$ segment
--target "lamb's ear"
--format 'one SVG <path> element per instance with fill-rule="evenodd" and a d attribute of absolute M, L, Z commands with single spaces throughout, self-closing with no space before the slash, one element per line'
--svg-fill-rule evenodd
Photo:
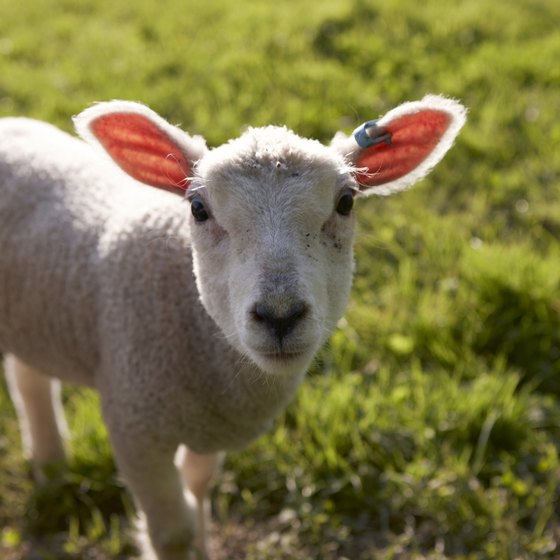
<path fill-rule="evenodd" d="M 205 141 L 200 137 L 192 137 L 170 124 L 154 112 L 142 104 L 125 101 L 112 101 L 97 104 L 87 109 L 74 118 L 75 127 L 80 136 L 89 143 L 101 146 L 122 169 L 135 179 L 143 183 L 179 194 L 184 194 L 189 185 L 194 165 L 204 154 L 207 150 Z"/>
<path fill-rule="evenodd" d="M 466 109 L 458 102 L 438 96 L 429 95 L 420 101 L 404 103 L 392 110 L 379 120 L 366 122 L 356 129 L 351 137 L 338 134 L 333 140 L 331 145 L 345 157 L 348 162 L 356 168 L 355 177 L 363 193 L 367 195 L 373 194 L 388 195 L 405 189 L 426 175 L 443 157 L 452 145 L 456 137 L 466 120 Z"/>

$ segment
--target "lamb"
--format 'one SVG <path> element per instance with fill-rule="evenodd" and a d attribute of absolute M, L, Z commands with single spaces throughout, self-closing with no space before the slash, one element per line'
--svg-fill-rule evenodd
<path fill-rule="evenodd" d="M 145 559 L 184 560 L 196 553 L 206 558 L 205 529 L 209 509 L 207 488 L 224 452 L 240 449 L 262 434 L 292 398 L 314 356 L 344 312 L 353 276 L 354 198 L 401 191 L 425 176 L 449 149 L 465 121 L 466 109 L 456 101 L 431 95 L 421 101 L 404 103 L 379 120 L 366 122 L 349 137 L 339 132 L 328 147 L 281 127 L 252 128 L 225 145 L 209 150 L 202 138 L 188 135 L 139 103 L 116 101 L 93 105 L 74 119 L 81 141 L 45 123 L 21 118 L 0 119 L 0 347 L 5 353 L 5 372 L 36 478 L 41 480 L 45 465 L 65 459 L 65 428 L 59 395 L 59 381 L 97 388 L 117 464 L 145 521 L 146 535 L 141 548 Z"/>

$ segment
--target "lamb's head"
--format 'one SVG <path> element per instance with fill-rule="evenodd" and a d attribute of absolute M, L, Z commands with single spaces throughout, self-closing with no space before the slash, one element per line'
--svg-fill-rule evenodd
<path fill-rule="evenodd" d="M 195 251 L 195 269 L 203 304 L 235 345 L 267 372 L 297 367 L 304 369 L 343 313 L 351 283 L 354 218 L 352 207 L 356 186 L 342 157 L 332 150 L 315 141 L 303 139 L 283 128 L 268 127 L 249 130 L 240 138 L 209 152 L 199 163 L 196 176 L 187 192 L 193 212 L 192 238 Z"/>
<path fill-rule="evenodd" d="M 365 123 L 349 137 L 339 133 L 328 147 L 280 127 L 251 128 L 239 138 L 210 151 L 200 137 L 190 137 L 142 105 L 124 102 L 103 103 L 87 110 L 76 119 L 79 132 L 85 139 L 100 144 L 127 173 L 144 183 L 185 195 L 189 201 L 195 272 L 202 303 L 231 343 L 263 370 L 272 373 L 303 371 L 343 314 L 351 285 L 353 264 L 354 198 L 366 194 L 387 194 L 404 189 L 425 175 L 446 153 L 465 120 L 465 109 L 454 101 L 431 96 L 422 101 L 401 105 L 379 120 Z"/>

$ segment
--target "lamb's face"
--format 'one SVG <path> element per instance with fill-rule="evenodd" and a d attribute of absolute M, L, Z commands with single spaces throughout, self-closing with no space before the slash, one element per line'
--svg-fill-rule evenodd
<path fill-rule="evenodd" d="M 232 344 L 265 371 L 275 373 L 304 370 L 343 314 L 351 284 L 353 263 L 352 248 L 355 221 L 352 206 L 355 185 L 339 156 L 317 142 L 302 139 L 283 128 L 252 129 L 239 139 L 208 153 L 198 165 L 198 176 L 189 189 L 192 211 L 192 233 L 196 275 L 203 304 Z"/>

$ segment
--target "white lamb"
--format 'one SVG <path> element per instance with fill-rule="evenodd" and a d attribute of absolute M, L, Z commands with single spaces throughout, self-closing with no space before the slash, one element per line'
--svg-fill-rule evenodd
<path fill-rule="evenodd" d="M 6 353 L 6 373 L 36 477 L 40 478 L 44 465 L 64 459 L 64 424 L 56 379 L 98 388 L 118 467 L 147 523 L 144 558 L 184 560 L 196 551 L 205 556 L 204 525 L 208 510 L 207 488 L 221 452 L 240 449 L 264 432 L 293 396 L 312 359 L 343 313 L 351 285 L 353 264 L 354 196 L 400 191 L 425 175 L 451 146 L 465 120 L 465 109 L 454 101 L 431 95 L 418 102 L 403 104 L 378 121 L 365 122 L 352 136 L 337 135 L 329 148 L 278 126 L 252 129 L 225 145 L 208 151 L 202 138 L 189 136 L 140 104 L 125 102 L 99 103 L 74 119 L 84 142 L 41 122 L 16 118 L 0 119 L 0 346 Z M 179 446 L 184 451 L 178 470 L 173 463 Z M 120 168 L 101 152 L 107 152 Z"/>

